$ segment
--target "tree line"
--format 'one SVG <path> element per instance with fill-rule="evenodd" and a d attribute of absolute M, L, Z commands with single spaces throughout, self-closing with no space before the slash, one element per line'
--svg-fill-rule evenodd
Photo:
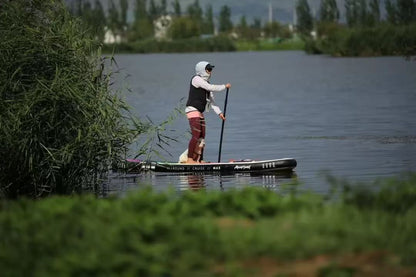
<path fill-rule="evenodd" d="M 218 17 L 214 16 L 213 8 L 212 4 L 208 4 L 205 8 L 201 7 L 199 0 L 196 0 L 184 9 L 178 0 L 169 1 L 165 0 L 136 0 L 130 8 L 128 0 L 110 0 L 107 12 L 103 7 L 99 0 L 95 0 L 93 4 L 90 0 L 75 0 L 69 7 L 72 14 L 81 18 L 100 41 L 103 41 L 106 30 L 111 30 L 112 33 L 123 37 L 125 41 L 132 42 L 140 40 L 150 39 L 154 37 L 155 21 L 169 15 L 172 19 L 169 28 L 167 38 L 173 40 L 182 39 L 197 38 L 203 35 L 211 36 L 215 34 L 228 34 L 232 32 L 239 38 L 247 39 L 251 40 L 256 39 L 263 35 L 267 37 L 290 37 L 291 34 L 288 27 L 275 21 L 263 24 L 260 18 L 255 18 L 251 24 L 249 24 L 246 16 L 241 16 L 239 22 L 235 25 L 231 19 L 232 13 L 231 8 L 227 5 L 223 5 L 220 9 Z M 129 9 L 134 9 L 133 18 L 128 21 L 127 14 Z"/>
<path fill-rule="evenodd" d="M 384 6 L 386 13 L 385 17 L 381 16 L 381 6 L 379 0 L 344 0 L 345 22 L 340 23 L 340 9 L 338 8 L 336 0 L 321 0 L 318 16 L 313 16 L 307 0 L 298 0 L 296 6 L 296 11 L 298 19 L 297 30 L 307 42 L 306 50 L 312 53 L 328 53 L 334 55 L 350 55 L 354 56 L 361 55 L 386 55 L 399 54 L 412 55 L 416 54 L 416 1 L 412 0 L 386 0 Z"/>
<path fill-rule="evenodd" d="M 196 37 L 202 34 L 214 34 L 214 18 L 212 5 L 208 4 L 204 11 L 201 7 L 198 0 L 187 6 L 185 10 L 181 7 L 180 1 L 176 0 L 169 2 L 166 0 L 154 1 L 156 0 L 135 0 L 133 7 L 129 7 L 129 0 L 110 0 L 108 10 L 105 11 L 100 1 L 96 0 L 93 4 L 88 0 L 77 0 L 70 5 L 70 13 L 80 17 L 100 40 L 103 40 L 106 28 L 115 34 L 119 34 L 125 36 L 130 41 L 154 37 L 154 21 L 169 14 L 174 18 L 170 28 L 170 38 L 176 39 Z M 231 15 L 231 9 L 225 4 L 221 9 L 218 22 L 220 32 L 227 32 L 232 28 Z M 133 19 L 128 21 L 127 14 L 129 9 L 134 7 Z M 168 13 L 169 4 L 172 7 Z"/>
<path fill-rule="evenodd" d="M 416 23 L 416 0 L 386 0 L 384 4 L 385 16 L 381 12 L 382 8 L 380 0 L 345 0 L 342 8 L 337 6 L 337 0 L 321 0 L 317 15 L 313 13 L 307 0 L 298 0 L 295 5 L 296 17 L 295 29 L 276 21 L 263 23 L 260 18 L 255 18 L 249 23 L 246 16 L 242 15 L 236 23 L 231 20 L 232 14 L 231 8 L 226 5 L 222 6 L 218 16 L 214 16 L 212 3 L 203 8 L 197 0 L 183 8 L 178 0 L 137 0 L 133 2 L 126 0 L 110 0 L 106 11 L 99 0 L 74 0 L 70 6 L 71 13 L 82 19 L 100 42 L 104 41 L 105 32 L 109 30 L 115 35 L 122 38 L 122 43 L 118 47 L 120 51 L 137 52 L 148 52 L 229 51 L 235 50 L 234 42 L 230 37 L 239 41 L 258 41 L 265 38 L 274 38 L 285 39 L 290 38 L 297 32 L 305 42 L 306 51 L 310 53 L 329 53 L 333 55 L 380 55 L 403 54 L 410 55 L 415 51 L 416 39 L 413 33 Z M 155 40 L 155 28 L 157 24 L 162 25 L 167 31 L 162 42 Z M 128 18 L 128 10 L 133 10 L 133 15 Z M 201 37 L 211 37 L 202 41 Z M 341 13 L 345 15 L 341 21 Z M 400 44 L 398 40 L 406 42 Z"/>
<path fill-rule="evenodd" d="M 385 3 L 386 16 L 384 20 L 382 19 L 381 14 L 380 0 L 345 0 L 344 3 L 346 23 L 347 27 L 373 27 L 384 22 L 394 25 L 407 25 L 416 22 L 416 2 L 413 0 L 386 0 Z M 318 17 L 314 18 L 310 7 L 307 0 L 298 0 L 296 7 L 296 11 L 298 18 L 297 27 L 299 32 L 308 36 L 317 24 L 334 23 L 339 23 L 340 19 L 340 11 L 335 0 L 321 0 Z"/>

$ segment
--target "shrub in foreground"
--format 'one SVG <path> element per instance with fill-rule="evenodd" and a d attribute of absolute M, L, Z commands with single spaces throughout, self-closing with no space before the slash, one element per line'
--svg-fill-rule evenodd
<path fill-rule="evenodd" d="M 261 275 L 257 270 L 265 269 L 283 275 L 295 272 L 282 265 L 300 262 L 304 265 L 319 254 L 318 266 L 309 269 L 309 275 L 327 272 L 336 272 L 345 268 L 364 275 L 377 276 L 385 271 L 394 276 L 407 271 L 405 265 L 414 265 L 416 258 L 416 243 L 414 236 L 416 229 L 416 176 L 388 182 L 377 190 L 357 190 L 346 187 L 338 200 L 327 201 L 324 197 L 310 193 L 278 195 L 270 191 L 249 188 L 238 191 L 216 192 L 189 192 L 179 195 L 172 193 L 156 193 L 149 190 L 141 190 L 122 199 L 97 199 L 91 196 L 63 197 L 53 197 L 39 201 L 23 200 L 0 203 L 0 266 L 3 276 L 83 276 L 187 276 L 224 274 L 228 276 Z"/>
<path fill-rule="evenodd" d="M 0 168 L 0 197 L 16 197 L 23 195 L 34 197 L 44 196 L 53 193 L 66 194 L 87 189 L 94 189 L 99 182 L 100 175 L 107 170 L 109 165 L 123 154 L 131 137 L 131 133 L 123 115 L 126 107 L 121 98 L 109 89 L 110 72 L 104 72 L 105 65 L 97 47 L 79 23 L 70 16 L 61 1 L 45 0 L 26 1 L 22 0 L 5 0 L 0 6 Z"/>

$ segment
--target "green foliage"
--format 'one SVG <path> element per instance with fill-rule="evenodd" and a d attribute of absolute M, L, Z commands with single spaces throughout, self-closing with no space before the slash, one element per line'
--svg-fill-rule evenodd
<path fill-rule="evenodd" d="M 298 29 L 299 33 L 305 36 L 310 36 L 310 32 L 312 31 L 313 27 L 313 19 L 309 5 L 307 1 L 308 0 L 298 0 L 297 4 L 296 5 L 296 12 L 298 20 L 297 31 Z"/>
<path fill-rule="evenodd" d="M 283 38 L 287 39 L 292 37 L 292 34 L 287 26 L 284 26 L 275 21 L 271 22 L 270 22 L 264 25 L 263 29 L 265 37 L 268 38 Z"/>
<path fill-rule="evenodd" d="M 112 276 L 189 276 L 214 275 L 220 266 L 228 276 L 252 276 L 252 272 L 243 271 L 245 263 L 259 258 L 268 258 L 280 266 L 285 261 L 293 261 L 310 257 L 327 255 L 333 257 L 345 254 L 356 255 L 373 251 L 389 252 L 396 260 L 383 260 L 381 267 L 392 265 L 396 268 L 403 264 L 414 264 L 416 257 L 416 243 L 414 236 L 416 229 L 416 175 L 372 185 L 373 190 L 363 190 L 354 186 L 345 186 L 339 197 L 328 202 L 325 197 L 309 193 L 292 193 L 281 195 L 263 189 L 249 188 L 224 192 L 216 191 L 188 191 L 179 196 L 174 192 L 156 193 L 144 188 L 121 199 L 97 199 L 91 196 L 53 197 L 39 201 L 23 200 L 0 203 L 0 266 L 3 276 L 83 276 Z M 367 265 L 336 266 L 330 259 L 325 264 L 320 258 L 321 264 L 316 273 L 325 276 L 338 273 L 359 272 Z M 339 186 L 340 182 L 335 179 L 333 183 Z"/>
<path fill-rule="evenodd" d="M 127 37 L 128 41 L 132 41 L 152 38 L 154 34 L 154 30 L 153 25 L 149 17 L 145 16 L 141 17 L 134 22 L 130 27 Z"/>
<path fill-rule="evenodd" d="M 105 51 L 111 52 L 114 51 L 118 52 L 137 53 L 175 53 L 198 52 L 212 52 L 233 51 L 237 50 L 232 40 L 227 37 L 220 36 L 204 39 L 197 38 L 181 39 L 170 41 L 157 41 L 152 39 L 139 41 L 131 43 L 124 43 L 112 45 L 106 45 Z"/>
<path fill-rule="evenodd" d="M 205 34 L 214 34 L 214 28 L 215 30 L 214 23 L 213 9 L 211 4 L 209 4 L 206 9 L 204 20 L 202 28 L 202 33 Z"/>
<path fill-rule="evenodd" d="M 416 181 L 416 174 L 406 174 L 400 178 L 391 178 L 380 181 L 375 185 L 380 189 L 375 194 L 373 190 L 366 186 L 358 187 L 354 188 L 350 185 L 344 185 L 342 189 L 343 195 L 344 203 L 355 206 L 361 209 L 369 209 L 383 211 L 400 214 L 405 213 L 416 206 Z"/>
<path fill-rule="evenodd" d="M 345 6 L 347 23 L 349 27 L 366 26 L 368 22 L 367 21 L 367 4 L 366 0 L 348 0 L 345 2 Z"/>
<path fill-rule="evenodd" d="M 195 23 L 195 22 L 192 18 L 188 17 L 179 17 L 174 19 L 169 29 L 169 34 L 171 38 L 175 40 L 180 39 L 185 39 L 194 37 L 198 37 L 201 33 L 200 24 Z"/>
<path fill-rule="evenodd" d="M 385 5 L 387 16 L 387 22 L 389 22 L 391 24 L 396 24 L 397 22 L 397 14 L 396 7 L 392 1 L 390 0 L 386 0 Z"/>
<path fill-rule="evenodd" d="M 307 45 L 306 49 L 309 53 L 313 52 L 324 53 L 336 56 L 369 56 L 392 55 L 403 55 L 410 56 L 416 54 L 416 24 L 401 26 L 395 26 L 388 24 L 378 25 L 377 27 L 357 28 L 346 28 L 335 24 L 320 24 L 318 28 L 319 39 L 315 41 L 307 41 Z"/>
<path fill-rule="evenodd" d="M 280 39 L 258 40 L 237 40 L 236 45 L 238 51 L 264 51 L 287 50 L 304 50 L 306 44 L 300 39 L 295 38 L 291 39 Z"/>
<path fill-rule="evenodd" d="M 188 15 L 192 20 L 198 27 L 200 29 L 202 28 L 203 20 L 203 11 L 199 4 L 199 0 L 195 0 L 194 3 L 190 4 L 187 8 Z"/>
<path fill-rule="evenodd" d="M 323 22 L 338 22 L 340 14 L 338 9 L 336 0 L 322 0 L 321 2 L 319 14 L 320 14 L 320 20 Z"/>
<path fill-rule="evenodd" d="M 114 34 L 118 34 L 121 32 L 122 28 L 122 21 L 120 16 L 120 12 L 115 3 L 114 0 L 110 0 L 108 12 L 108 24 L 109 28 L 113 33 Z"/>
<path fill-rule="evenodd" d="M 176 17 L 180 17 L 182 13 L 181 10 L 181 6 L 179 0 L 174 0 L 174 2 L 172 4 L 174 12 L 174 14 Z"/>
<path fill-rule="evenodd" d="M 219 31 L 223 33 L 226 33 L 231 31 L 233 27 L 233 25 L 231 19 L 231 9 L 226 5 L 225 5 L 221 7 L 219 18 Z"/>
<path fill-rule="evenodd" d="M 397 15 L 397 19 L 399 24 L 403 24 L 405 25 L 416 21 L 416 3 L 412 0 L 397 0 L 397 11 L 396 9 Z"/>
<path fill-rule="evenodd" d="M 111 72 L 103 72 L 106 67 L 97 46 L 81 25 L 68 14 L 62 3 L 55 1 L 7 1 L 0 9 L 0 84 L 0 193 L 2 197 L 17 197 L 22 195 L 37 197 L 48 195 L 52 193 L 65 194 L 88 189 L 94 190 L 100 182 L 99 178 L 113 162 L 121 158 L 134 134 L 128 125 L 127 114 L 127 107 L 118 94 L 109 90 L 111 79 Z"/>

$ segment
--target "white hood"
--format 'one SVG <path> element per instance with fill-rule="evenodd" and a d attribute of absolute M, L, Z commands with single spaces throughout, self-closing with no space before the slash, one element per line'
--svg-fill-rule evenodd
<path fill-rule="evenodd" d="M 211 75 L 208 73 L 207 73 L 205 69 L 209 62 L 205 61 L 201 61 L 197 63 L 195 67 L 195 71 L 196 75 L 197 75 L 201 77 L 207 81 L 208 81 Z"/>

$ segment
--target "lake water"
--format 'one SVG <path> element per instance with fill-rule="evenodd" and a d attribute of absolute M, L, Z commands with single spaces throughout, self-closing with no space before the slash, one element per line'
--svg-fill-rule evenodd
<path fill-rule="evenodd" d="M 312 56 L 299 51 L 282 52 L 259 52 L 117 55 L 116 60 L 121 70 L 117 84 L 132 89 L 125 97 L 135 113 L 143 118 L 147 116 L 156 123 L 163 122 L 176 107 L 185 101 L 188 94 L 190 80 L 194 73 L 194 65 L 202 59 L 216 65 L 210 82 L 217 84 L 229 82 L 233 85 L 229 94 L 222 152 L 222 161 L 247 158 L 260 160 L 290 157 L 295 158 L 298 163 L 294 176 L 308 189 L 318 192 L 327 192 L 329 187 L 325 175 L 330 174 L 336 177 L 348 180 L 352 183 L 370 182 L 380 177 L 397 176 L 404 172 L 416 170 L 416 61 L 408 61 L 401 57 L 351 58 L 334 58 L 320 55 Z M 161 174 L 148 173 L 140 175 L 113 176 L 108 185 L 108 191 L 119 192 L 137 188 L 144 184 L 150 184 L 157 190 L 163 190 L 172 185 L 178 190 L 202 187 L 215 190 L 221 190 L 245 186 L 261 186 L 279 190 L 290 176 L 263 175 L 257 176 L 242 174 L 228 176 Z M 166 135 L 178 139 L 178 143 L 171 143 L 167 148 L 172 156 L 165 155 L 166 160 L 176 161 L 181 153 L 186 149 L 189 138 L 187 118 L 181 114 L 167 129 Z M 212 112 L 206 113 L 207 129 L 205 161 L 217 161 L 221 126 L 221 120 Z M 215 101 L 223 108 L 226 93 L 218 92 Z"/>

